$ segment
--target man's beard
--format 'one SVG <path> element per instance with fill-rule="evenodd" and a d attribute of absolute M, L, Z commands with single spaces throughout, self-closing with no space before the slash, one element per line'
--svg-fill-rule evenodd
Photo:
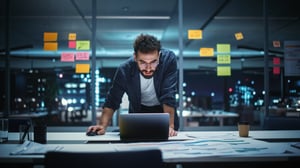
<path fill-rule="evenodd" d="M 148 79 L 152 78 L 155 72 L 155 70 L 151 70 L 149 71 L 153 74 L 151 75 L 146 75 L 143 73 L 149 73 L 145 70 L 140 70 L 141 75 L 145 78 Z"/>

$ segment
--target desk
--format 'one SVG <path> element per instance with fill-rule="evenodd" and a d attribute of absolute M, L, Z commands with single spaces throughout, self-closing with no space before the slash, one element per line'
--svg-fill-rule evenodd
<path fill-rule="evenodd" d="M 46 117 L 48 113 L 46 112 L 29 112 L 31 113 L 27 113 L 13 114 L 9 115 L 9 118 L 24 119 L 32 119 L 37 118 Z"/>
<path fill-rule="evenodd" d="M 290 131 L 251 131 L 249 138 L 240 138 L 237 131 L 185 131 L 179 132 L 178 137 L 171 137 L 170 140 L 174 140 L 176 141 L 139 143 L 122 143 L 118 142 L 119 138 L 118 133 L 108 131 L 106 135 L 100 136 L 88 137 L 82 132 L 65 133 L 61 132 L 53 132 L 47 133 L 47 144 L 42 144 L 48 147 L 54 147 L 58 146 L 63 147 L 63 151 L 111 151 L 132 150 L 152 148 L 158 148 L 162 150 L 164 162 L 171 166 L 178 165 L 185 167 L 199 166 L 198 164 L 209 166 L 226 166 L 223 164 L 244 166 L 253 167 L 260 163 L 264 165 L 268 163 L 279 165 L 290 166 L 290 162 L 296 161 L 300 163 L 300 150 L 290 146 L 296 140 L 300 141 L 300 130 L 294 130 Z M 9 142 L 5 144 L 0 144 L 0 166 L 4 165 L 13 164 L 42 165 L 44 157 L 42 154 L 38 155 L 10 155 L 10 152 L 17 150 L 21 144 L 13 144 L 14 140 L 18 140 L 18 136 L 17 133 L 9 133 Z M 212 149 L 206 148 L 205 150 L 201 149 L 204 141 L 206 145 L 211 143 L 213 147 L 219 149 L 210 153 L 201 153 L 201 151 L 209 151 Z M 241 152 L 237 153 L 231 149 L 237 149 L 241 147 L 244 149 L 264 149 L 260 151 Z M 281 140 L 285 142 L 265 142 L 271 139 Z M 100 143 L 85 143 L 88 141 L 96 141 Z M 109 140 L 116 143 L 107 143 Z M 180 139 L 186 139 L 182 141 L 177 141 Z M 233 152 L 230 154 L 225 152 Z M 262 151 L 266 149 L 266 152 Z"/>

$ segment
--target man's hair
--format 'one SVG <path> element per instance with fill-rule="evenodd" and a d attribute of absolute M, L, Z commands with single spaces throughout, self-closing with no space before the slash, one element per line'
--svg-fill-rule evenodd
<path fill-rule="evenodd" d="M 139 51 L 143 53 L 147 53 L 155 51 L 160 51 L 161 47 L 160 41 L 155 37 L 154 36 L 141 34 L 136 39 L 134 43 L 134 52 L 137 53 Z"/>

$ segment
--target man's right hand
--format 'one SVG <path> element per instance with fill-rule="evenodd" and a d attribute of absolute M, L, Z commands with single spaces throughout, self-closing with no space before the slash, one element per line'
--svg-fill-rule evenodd
<path fill-rule="evenodd" d="M 88 127 L 87 132 L 91 132 L 89 131 L 95 132 L 99 135 L 101 135 L 105 134 L 106 130 L 106 128 L 104 126 L 100 125 L 96 125 Z"/>

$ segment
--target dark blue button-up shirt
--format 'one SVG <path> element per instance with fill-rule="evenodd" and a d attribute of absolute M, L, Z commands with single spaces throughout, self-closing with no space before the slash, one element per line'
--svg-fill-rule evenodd
<path fill-rule="evenodd" d="M 133 57 L 130 57 L 127 61 L 120 65 L 116 71 L 111 88 L 109 90 L 103 107 L 111 108 L 115 110 L 119 109 L 122 99 L 124 93 L 128 94 L 129 104 L 129 112 L 139 112 L 141 109 L 141 95 L 140 76 L 140 72 L 138 66 Z M 161 105 L 164 104 L 175 108 L 175 120 L 178 118 L 176 111 L 176 107 L 177 105 L 175 95 L 177 92 L 178 73 L 177 70 L 177 60 L 174 52 L 165 49 L 161 49 L 161 54 L 159 58 L 159 63 L 157 67 L 153 77 L 154 81 L 154 85 L 157 97 Z M 173 121 L 176 126 L 179 121 Z"/>

